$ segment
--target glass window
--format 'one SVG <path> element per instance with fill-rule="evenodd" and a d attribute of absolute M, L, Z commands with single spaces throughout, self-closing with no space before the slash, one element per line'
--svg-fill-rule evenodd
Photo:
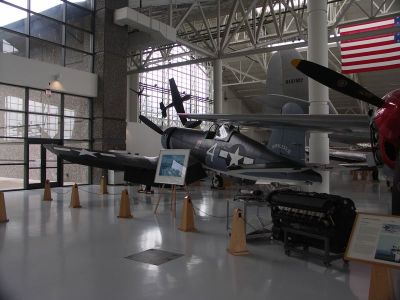
<path fill-rule="evenodd" d="M 88 9 L 93 10 L 93 2 L 95 1 L 91 0 L 70 0 L 66 2 L 70 2 L 83 7 Z"/>
<path fill-rule="evenodd" d="M 66 46 L 67 46 L 81 50 L 87 52 L 91 52 L 92 50 L 92 34 L 86 32 L 78 29 L 73 28 L 69 26 L 66 26 Z"/>
<path fill-rule="evenodd" d="M 162 70 L 158 70 L 139 74 L 139 88 L 145 89 L 143 93 L 147 97 L 139 97 L 140 113 L 146 116 L 160 126 L 182 126 L 182 125 L 174 109 L 167 110 L 167 118 L 163 118 L 158 104 L 161 102 L 166 106 L 172 102 L 169 89 L 170 89 L 168 79 L 174 78 L 182 97 L 192 95 L 184 104 L 185 112 L 207 114 L 213 112 L 213 104 L 210 100 L 211 93 L 209 71 L 207 65 L 198 64 L 194 65 L 183 66 Z M 172 55 L 178 56 L 164 63 L 173 63 L 190 59 L 186 56 L 187 48 L 183 47 L 174 47 L 171 52 Z M 154 59 L 155 65 L 159 65 L 159 59 L 161 55 L 158 51 L 151 55 L 150 64 Z M 210 126 L 203 121 L 202 128 Z"/>
<path fill-rule="evenodd" d="M 40 168 L 36 168 L 32 169 L 29 169 L 29 184 L 41 183 L 41 172 Z"/>
<path fill-rule="evenodd" d="M 0 85 L 0 109 L 23 111 L 24 111 L 24 109 L 25 89 L 23 88 L 5 85 Z"/>
<path fill-rule="evenodd" d="M 92 12 L 75 6 L 67 3 L 66 14 L 66 23 L 90 31 L 92 30 Z"/>
<path fill-rule="evenodd" d="M 27 37 L 14 33 L 4 30 L 0 30 L 0 52 L 2 53 L 6 53 L 13 54 L 19 56 L 26 57 L 27 55 L 26 51 L 27 47 Z"/>
<path fill-rule="evenodd" d="M 62 21 L 63 19 L 64 2 L 63 2 L 59 0 L 45 0 L 47 1 L 39 0 L 31 0 L 30 5 L 31 10 L 34 12 Z"/>
<path fill-rule="evenodd" d="M 28 136 L 36 138 L 60 138 L 60 117 L 54 116 L 45 115 L 41 115 L 30 113 L 28 118 L 29 122 L 28 127 Z"/>
<path fill-rule="evenodd" d="M 82 71 L 91 72 L 92 68 L 92 56 L 82 52 L 76 51 L 70 49 L 66 49 L 65 66 L 71 68 L 77 69 Z"/>
<path fill-rule="evenodd" d="M 8 29 L 11 30 L 23 33 L 27 33 L 28 31 L 27 20 L 27 12 L 19 9 L 0 2 L 0 27 L 3 27 Z"/>
<path fill-rule="evenodd" d="M 21 189 L 24 187 L 23 181 L 24 175 L 24 166 L 22 165 L 0 165 L 0 190 Z"/>
<path fill-rule="evenodd" d="M 66 117 L 64 119 L 64 139 L 66 139 L 87 140 L 89 137 L 89 120 L 85 119 L 70 118 Z"/>
<path fill-rule="evenodd" d="M 27 0 L 5 0 L 9 3 L 11 3 L 18 6 L 26 9 L 27 7 Z"/>
<path fill-rule="evenodd" d="M 53 64 L 63 65 L 62 54 L 62 47 L 43 41 L 37 39 L 31 38 L 30 41 L 30 58 Z"/>
<path fill-rule="evenodd" d="M 32 112 L 44 114 L 54 114 L 58 115 L 61 114 L 61 94 L 52 92 L 51 96 L 47 96 L 44 91 L 29 89 L 29 96 L 28 111 Z"/>
<path fill-rule="evenodd" d="M 65 163 L 64 166 L 63 171 L 63 175 L 64 185 L 72 185 L 75 183 L 82 184 L 86 184 L 90 182 L 88 182 L 89 174 L 89 167 L 81 165 Z"/>
<path fill-rule="evenodd" d="M 7 137 L 24 137 L 24 123 L 25 117 L 24 113 L 5 111 L 0 111 L 0 136 Z"/>
<path fill-rule="evenodd" d="M 9 164 L 23 164 L 24 162 L 24 140 L 22 139 L 18 139 L 0 138 L 0 165 Z"/>
<path fill-rule="evenodd" d="M 87 98 L 76 96 L 69 95 L 65 95 L 64 98 L 64 115 L 67 116 L 72 117 L 76 117 L 89 118 L 90 114 L 90 108 L 89 110 L 90 104 L 89 99 Z"/>
<path fill-rule="evenodd" d="M 30 32 L 31 36 L 50 41 L 56 43 L 61 44 L 62 40 L 62 29 L 63 25 L 59 23 L 43 17 L 35 14 L 31 14 L 30 21 Z"/>

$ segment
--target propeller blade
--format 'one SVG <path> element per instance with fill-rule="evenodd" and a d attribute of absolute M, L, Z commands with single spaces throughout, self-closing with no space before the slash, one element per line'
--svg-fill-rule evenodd
<path fill-rule="evenodd" d="M 162 113 L 162 117 L 164 118 L 168 117 L 167 116 L 166 108 L 163 102 L 158 103 L 160 104 L 160 108 Z"/>
<path fill-rule="evenodd" d="M 315 63 L 306 60 L 294 59 L 291 63 L 295 68 L 309 77 L 322 84 L 337 91 L 349 96 L 353 97 L 370 104 L 378 107 L 382 107 L 384 105 L 385 101 L 352 80 L 330 69 Z"/>
<path fill-rule="evenodd" d="M 139 115 L 139 119 L 146 125 L 161 135 L 165 132 L 164 131 L 149 119 L 146 117 L 142 115 Z"/>

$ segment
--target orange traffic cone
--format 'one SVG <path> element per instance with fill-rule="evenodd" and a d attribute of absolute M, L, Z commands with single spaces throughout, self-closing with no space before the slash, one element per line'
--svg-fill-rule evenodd
<path fill-rule="evenodd" d="M 100 182 L 100 193 L 103 194 L 108 194 L 107 185 L 107 180 L 105 176 L 102 176 Z"/>
<path fill-rule="evenodd" d="M 70 207 L 73 208 L 81 208 L 80 202 L 78 189 L 78 185 L 75 183 L 72 188 L 71 196 Z"/>
<path fill-rule="evenodd" d="M 189 232 L 196 231 L 194 221 L 193 205 L 189 196 L 185 196 L 184 201 L 184 203 L 182 211 L 181 225 L 178 229 L 185 232 Z"/>
<path fill-rule="evenodd" d="M 45 183 L 43 199 L 43 201 L 52 201 L 51 194 L 50 181 L 48 180 L 46 180 Z"/>
<path fill-rule="evenodd" d="M 9 221 L 7 218 L 5 203 L 4 197 L 4 193 L 2 192 L 0 192 L 0 223 L 5 223 Z"/>
<path fill-rule="evenodd" d="M 120 209 L 119 213 L 118 218 L 131 218 L 133 217 L 131 213 L 130 206 L 128 191 L 126 188 L 125 190 L 123 190 L 121 194 Z"/>
<path fill-rule="evenodd" d="M 246 245 L 245 223 L 242 217 L 242 213 L 240 209 L 236 208 L 234 212 L 230 241 L 227 251 L 233 255 L 246 255 L 249 253 L 246 246 Z"/>

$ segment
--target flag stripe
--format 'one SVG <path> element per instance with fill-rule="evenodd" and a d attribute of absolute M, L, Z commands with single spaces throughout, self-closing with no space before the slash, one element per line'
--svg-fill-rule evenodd
<path fill-rule="evenodd" d="M 358 57 L 342 58 L 342 63 L 345 63 L 359 61 L 366 61 L 366 60 L 382 58 L 399 56 L 400 54 L 400 52 L 396 51 L 390 52 L 388 53 L 384 52 L 379 54 L 362 56 L 363 57 Z"/>
<path fill-rule="evenodd" d="M 384 70 L 399 68 L 400 68 L 400 64 L 393 64 L 395 65 L 382 66 L 359 69 L 356 69 L 342 70 L 342 73 L 347 74 L 355 73 L 368 72 Z"/>
<path fill-rule="evenodd" d="M 350 54 L 346 55 L 342 55 L 342 59 L 345 58 L 345 59 L 350 58 L 359 57 L 368 55 L 385 54 L 383 53 L 396 52 L 400 50 L 397 48 L 393 48 L 391 49 L 386 49 L 374 51 L 370 51 L 367 53 L 360 54 L 358 53 Z"/>
<path fill-rule="evenodd" d="M 391 28 L 395 25 L 391 24 L 389 25 L 387 25 L 375 27 L 372 29 L 370 28 L 362 29 L 344 33 L 340 33 L 341 37 L 342 36 L 353 34 L 357 34 L 360 33 L 373 31 L 378 30 L 382 30 L 384 29 Z"/>
<path fill-rule="evenodd" d="M 394 20 L 392 17 L 391 19 L 379 21 L 377 22 L 372 22 L 361 24 L 360 24 L 353 26 L 341 27 L 340 30 L 340 34 L 342 35 L 351 34 L 359 32 L 369 31 L 373 30 L 382 29 L 390 27 L 394 24 Z"/>
<path fill-rule="evenodd" d="M 400 65 L 400 42 L 399 37 L 400 33 L 384 34 L 376 35 L 377 30 L 388 28 L 393 28 L 399 25 L 400 17 L 393 18 L 376 21 L 367 22 L 353 25 L 346 26 L 339 28 L 341 36 L 343 36 L 365 32 L 369 33 L 369 36 L 365 38 L 355 39 L 340 42 L 340 46 L 342 61 L 342 73 L 355 73 L 395 68 Z"/>
<path fill-rule="evenodd" d="M 358 54 L 363 53 L 367 53 L 371 51 L 387 50 L 392 49 L 400 49 L 400 44 L 396 44 L 392 43 L 393 44 L 380 46 L 374 47 L 370 47 L 362 49 L 358 49 L 345 51 L 342 51 L 342 56 L 346 55 L 358 53 Z"/>
<path fill-rule="evenodd" d="M 361 45 L 367 45 L 371 43 L 380 42 L 389 41 L 389 40 L 393 42 L 394 37 L 393 34 L 385 34 L 387 35 L 376 36 L 372 38 L 371 37 L 353 40 L 342 41 L 340 44 L 342 49 L 349 47 Z"/>
<path fill-rule="evenodd" d="M 358 69 L 375 67 L 384 66 L 386 66 L 400 64 L 400 59 L 396 59 L 398 60 L 394 60 L 378 63 L 372 63 L 361 65 L 346 66 L 342 66 L 342 70 Z"/>
<path fill-rule="evenodd" d="M 342 62 L 342 67 L 351 66 L 372 64 L 375 63 L 392 61 L 396 60 L 400 60 L 400 55 L 398 52 L 397 55 L 393 57 L 382 57 L 360 61 L 344 62 Z"/>
<path fill-rule="evenodd" d="M 393 36 L 392 39 L 389 41 L 384 41 L 380 42 L 372 43 L 366 45 L 362 45 L 347 47 L 342 47 L 342 52 L 353 50 L 362 49 L 367 49 L 375 47 L 389 45 L 393 45 L 393 41 L 394 43 Z"/>

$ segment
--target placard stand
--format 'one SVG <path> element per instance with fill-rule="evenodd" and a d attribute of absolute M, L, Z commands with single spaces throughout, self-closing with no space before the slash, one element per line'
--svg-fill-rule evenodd
<path fill-rule="evenodd" d="M 395 293 L 392 276 L 391 269 L 399 269 L 400 265 L 398 261 L 394 261 L 377 258 L 375 252 L 369 257 L 362 252 L 361 255 L 357 251 L 355 246 L 358 243 L 366 247 L 372 238 L 374 238 L 373 234 L 377 235 L 376 239 L 381 238 L 381 235 L 386 236 L 386 240 L 395 244 L 398 237 L 395 236 L 391 241 L 391 236 L 399 232 L 397 216 L 393 216 L 364 213 L 358 213 L 355 220 L 346 251 L 345 260 L 352 261 L 356 261 L 366 263 L 371 266 L 371 271 L 369 293 L 369 300 L 395 300 Z M 363 236 L 366 232 L 370 234 L 366 238 Z M 386 233 L 381 234 L 381 230 L 385 230 Z M 388 252 L 387 246 L 385 246 L 386 252 Z M 377 230 L 381 227 L 384 229 Z"/>
<path fill-rule="evenodd" d="M 174 219 L 176 216 L 176 185 L 172 185 L 171 188 L 171 196 L 170 211 L 172 212 Z M 165 185 L 163 184 L 161 187 L 159 194 L 158 200 L 154 210 L 154 214 L 157 214 L 158 206 L 159 206 Z"/>
<path fill-rule="evenodd" d="M 155 175 L 154 183 L 162 184 L 160 191 L 159 196 L 154 212 L 156 214 L 159 206 L 165 185 L 166 184 L 171 185 L 171 200 L 170 209 L 175 219 L 176 216 L 176 185 L 183 186 L 185 185 L 186 170 L 187 172 L 189 158 L 190 154 L 190 149 L 164 149 L 160 151 L 159 160 L 158 158 L 157 167 Z"/>
<path fill-rule="evenodd" d="M 395 296 L 391 272 L 391 269 L 388 267 L 376 264 L 371 264 L 371 273 L 369 293 L 369 300 L 395 300 Z"/>

